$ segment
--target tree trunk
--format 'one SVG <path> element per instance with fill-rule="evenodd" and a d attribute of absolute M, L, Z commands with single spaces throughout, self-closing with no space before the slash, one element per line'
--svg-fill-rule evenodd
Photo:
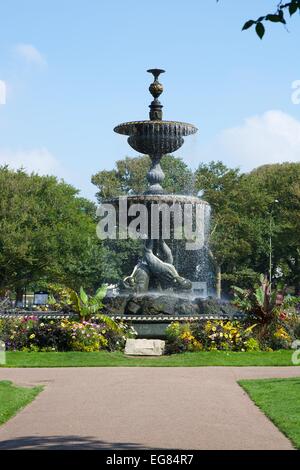
<path fill-rule="evenodd" d="M 222 290 L 222 276 L 221 267 L 222 266 L 218 265 L 216 267 L 216 295 L 218 300 L 222 299 L 221 298 Z"/>
<path fill-rule="evenodd" d="M 16 290 L 16 298 L 15 305 L 16 307 L 20 307 L 23 306 L 23 301 L 24 289 L 21 287 L 17 287 Z"/>

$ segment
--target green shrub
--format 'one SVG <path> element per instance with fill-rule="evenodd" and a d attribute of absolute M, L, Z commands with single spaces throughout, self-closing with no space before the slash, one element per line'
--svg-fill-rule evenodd
<path fill-rule="evenodd" d="M 259 350 L 259 345 L 253 336 L 253 330 L 256 325 L 248 326 L 244 323 L 236 321 L 208 321 L 204 323 L 198 323 L 194 325 L 193 330 L 194 334 L 202 343 L 206 350 L 221 350 L 236 351 Z"/>
<path fill-rule="evenodd" d="M 254 322 L 257 324 L 255 331 L 255 336 L 260 345 L 261 349 L 266 350 L 290 349 L 293 339 L 296 339 L 300 331 L 299 322 L 299 317 L 297 314 L 297 306 L 299 303 L 299 298 L 288 295 L 283 287 L 277 286 L 277 288 L 271 286 L 267 278 L 263 274 L 260 277 L 260 284 L 251 289 L 242 289 L 238 287 L 233 287 L 234 295 L 234 304 L 240 309 L 247 314 L 247 320 L 250 324 Z"/>
<path fill-rule="evenodd" d="M 199 351 L 203 349 L 201 342 L 196 339 L 193 335 L 191 331 L 191 325 L 188 323 L 182 324 L 178 322 L 174 322 L 169 325 L 166 330 L 166 340 L 167 338 L 166 347 L 166 353 L 169 354 L 179 353 L 188 351 L 192 352 L 195 351 Z"/>
<path fill-rule="evenodd" d="M 296 326 L 295 324 L 294 333 L 296 339 L 300 339 L 300 320 L 299 322 Z"/>
<path fill-rule="evenodd" d="M 293 339 L 293 333 L 286 320 L 279 321 L 277 320 L 270 323 L 264 325 L 260 325 L 255 331 L 255 336 L 260 345 L 262 350 L 269 350 L 290 349 Z"/>
<path fill-rule="evenodd" d="M 297 313 L 296 315 L 294 314 L 295 315 L 290 315 L 285 318 L 285 320 L 286 326 L 292 338 L 296 340 L 296 339 L 300 339 L 300 317 Z"/>

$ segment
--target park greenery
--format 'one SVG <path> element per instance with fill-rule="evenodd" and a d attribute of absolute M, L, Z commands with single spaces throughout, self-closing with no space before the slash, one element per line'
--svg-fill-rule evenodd
<path fill-rule="evenodd" d="M 159 357 L 130 357 L 125 355 L 120 351 L 115 351 L 111 352 L 104 350 L 97 352 L 40 352 L 8 351 L 6 354 L 7 361 L 4 367 L 115 367 L 178 367 L 235 366 L 243 367 L 250 366 L 292 366 L 290 350 L 282 350 L 270 352 L 263 351 L 243 352 L 219 351 L 211 351 L 187 352 L 179 354 L 166 355 Z"/>
<path fill-rule="evenodd" d="M 288 378 L 286 379 L 243 380 L 239 382 L 242 388 L 248 393 L 250 397 L 255 403 L 292 442 L 296 449 L 300 450 L 300 429 L 299 425 L 300 419 L 299 392 L 300 393 L 300 378 Z"/>
<path fill-rule="evenodd" d="M 6 291 L 14 291 L 18 299 L 22 299 L 25 288 L 44 287 L 50 282 L 59 283 L 78 290 L 81 285 L 93 290 L 100 285 L 105 272 L 109 277 L 113 267 L 113 260 L 109 260 L 110 255 L 97 238 L 95 228 L 95 205 L 86 199 L 79 197 L 76 189 L 52 176 L 40 176 L 36 174 L 28 174 L 22 170 L 14 171 L 5 166 L 0 168 L 0 188 L 1 193 L 0 212 L 0 287 L 3 296 Z"/>
<path fill-rule="evenodd" d="M 235 290 L 235 302 L 244 313 L 244 317 L 239 321 L 235 320 L 202 320 L 190 322 L 173 322 L 166 328 L 166 353 L 171 354 L 205 351 L 249 352 L 285 350 L 291 349 L 294 341 L 300 339 L 300 321 L 296 309 L 296 301 L 290 296 L 279 295 L 277 291 L 271 292 L 267 290 L 268 283 L 263 279 L 262 284 L 253 291 L 247 291 L 239 288 Z M 42 317 L 30 316 L 15 316 L 0 319 L 0 338 L 5 344 L 6 351 L 41 352 L 65 352 L 72 351 L 93 353 L 104 350 L 113 351 L 123 351 L 127 338 L 134 338 L 136 334 L 134 328 L 127 323 L 123 323 L 101 313 L 103 307 L 102 300 L 106 288 L 100 287 L 94 296 L 89 296 L 82 287 L 79 294 L 71 291 L 70 300 L 70 315 L 61 317 L 49 316 Z"/>
<path fill-rule="evenodd" d="M 28 404 L 43 390 L 43 386 L 27 387 L 15 386 L 12 382 L 2 380 L 0 383 L 0 425 L 4 424 L 7 421 Z"/>
<path fill-rule="evenodd" d="M 259 284 L 250 289 L 244 289 L 233 286 L 234 298 L 232 302 L 245 316 L 239 321 L 235 320 L 218 321 L 213 320 L 185 323 L 174 322 L 169 325 L 166 331 L 167 343 L 167 352 L 172 353 L 207 351 L 233 351 L 237 352 L 270 351 L 292 348 L 296 341 L 300 339 L 300 321 L 297 309 L 299 302 L 299 298 L 287 294 L 280 288 L 272 290 L 268 279 L 261 275 Z"/>

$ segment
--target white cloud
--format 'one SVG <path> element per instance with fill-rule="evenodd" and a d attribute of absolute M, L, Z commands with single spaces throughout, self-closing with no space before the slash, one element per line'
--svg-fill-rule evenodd
<path fill-rule="evenodd" d="M 38 149 L 24 150 L 18 150 L 16 151 L 0 149 L 0 165 L 5 165 L 6 163 L 10 167 L 14 169 L 24 168 L 28 173 L 33 172 L 43 175 L 48 174 L 56 174 L 61 173 L 60 165 L 57 159 L 45 148 L 36 148 Z"/>
<path fill-rule="evenodd" d="M 230 166 L 239 166 L 242 170 L 247 171 L 264 164 L 288 162 L 300 162 L 300 122 L 291 116 L 281 111 L 274 110 L 267 112 L 260 116 L 256 116 L 245 119 L 242 125 L 222 131 L 217 138 L 215 151 L 217 151 L 215 158 L 223 160 Z"/>
<path fill-rule="evenodd" d="M 47 62 L 45 58 L 38 49 L 34 46 L 30 44 L 19 44 L 15 46 L 15 50 L 19 56 L 27 62 L 41 66 L 46 66 Z"/>
<path fill-rule="evenodd" d="M 71 169 L 66 167 L 45 147 L 26 150 L 22 149 L 18 150 L 6 149 L 0 148 L 0 166 L 7 165 L 12 169 L 18 169 L 23 168 L 28 173 L 34 172 L 40 175 L 53 175 L 60 179 L 62 179 L 76 188 L 80 189 L 82 195 L 93 200 L 96 189 L 90 182 L 90 176 L 89 172 L 84 172 L 77 170 L 72 167 Z"/>

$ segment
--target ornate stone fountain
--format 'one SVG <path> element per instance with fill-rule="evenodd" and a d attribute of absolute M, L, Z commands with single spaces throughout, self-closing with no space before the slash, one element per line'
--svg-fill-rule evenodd
<path fill-rule="evenodd" d="M 122 287 L 119 295 L 108 301 L 107 308 L 107 313 L 115 312 L 114 317 L 134 321 L 135 325 L 143 322 L 144 328 L 140 334 L 153 337 L 161 335 L 162 329 L 172 320 L 194 320 L 205 313 L 203 298 L 192 290 L 197 269 L 197 252 L 191 252 L 188 257 L 185 251 L 174 261 L 171 246 L 174 247 L 174 234 L 179 228 L 173 214 L 170 219 L 171 229 L 169 239 L 163 236 L 162 218 L 158 218 L 155 222 L 150 214 L 148 220 L 147 229 L 141 230 L 140 237 L 144 242 L 144 249 L 142 258 L 134 268 L 132 273 L 123 280 Z M 154 99 L 150 105 L 149 120 L 128 122 L 119 125 L 113 130 L 117 133 L 128 136 L 128 143 L 135 150 L 141 154 L 150 155 L 151 165 L 147 175 L 149 186 L 144 194 L 130 195 L 105 202 L 113 203 L 119 212 L 124 211 L 123 201 L 126 200 L 126 208 L 138 204 L 145 206 L 149 215 L 155 206 L 159 209 L 165 206 L 172 208 L 177 205 L 182 208 L 188 205 L 193 209 L 193 216 L 200 224 L 202 233 L 199 250 L 207 245 L 209 234 L 210 207 L 208 203 L 197 197 L 182 195 L 167 195 L 163 188 L 164 175 L 160 163 L 164 155 L 173 153 L 182 147 L 185 137 L 196 133 L 197 129 L 194 125 L 182 122 L 163 121 L 162 105 L 159 98 L 163 91 L 163 86 L 157 79 L 165 71 L 160 69 L 150 69 L 149 73 L 153 74 L 154 80 L 150 86 L 149 90 Z M 183 276 L 181 271 L 184 264 L 190 267 L 190 275 Z M 153 228 L 157 229 L 158 237 L 152 238 Z M 130 217 L 127 213 L 125 226 L 130 224 Z M 159 327 L 161 323 L 156 334 L 154 326 Z"/>

